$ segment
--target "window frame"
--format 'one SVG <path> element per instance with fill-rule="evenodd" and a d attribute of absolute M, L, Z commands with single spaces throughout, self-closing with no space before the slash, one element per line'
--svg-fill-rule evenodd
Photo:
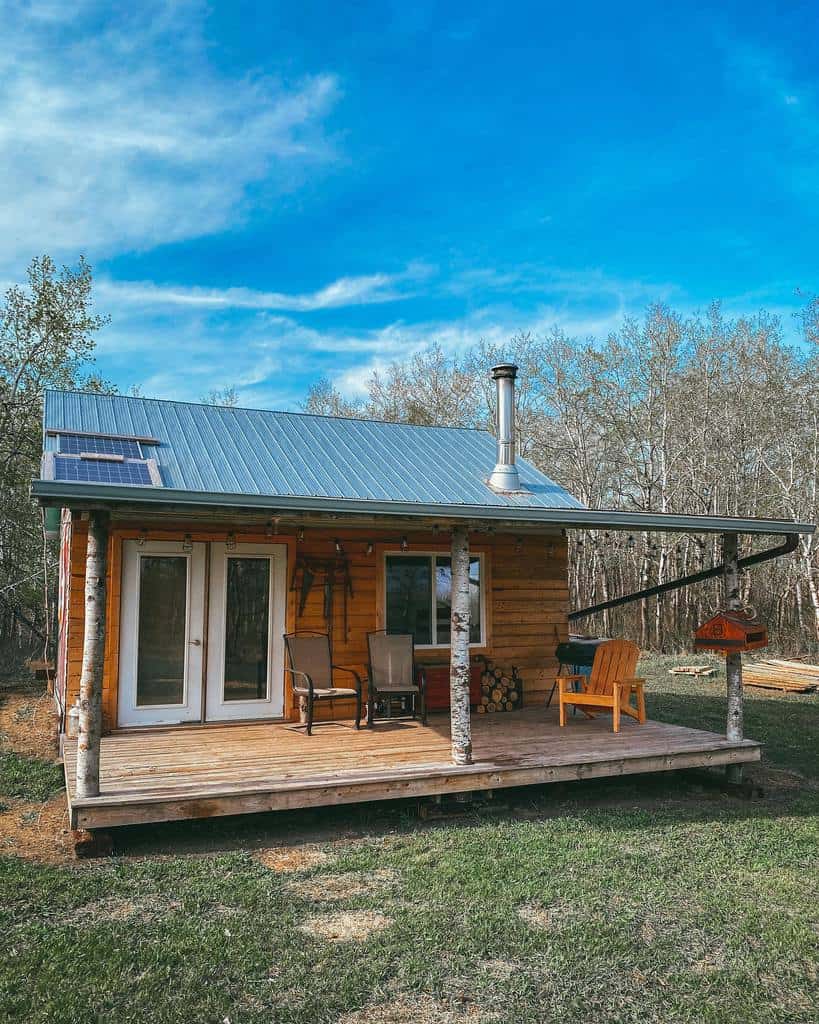
<path fill-rule="evenodd" d="M 384 546 L 379 553 L 379 565 L 378 580 L 379 584 L 378 619 L 379 628 L 387 629 L 387 558 L 398 557 L 451 558 L 451 551 L 449 547 L 432 548 L 428 547 L 403 549 Z M 486 650 L 490 644 L 490 627 L 487 595 L 489 588 L 489 554 L 484 548 L 478 549 L 470 548 L 469 557 L 478 559 L 480 564 L 480 583 L 479 587 L 480 613 L 480 639 L 476 642 L 470 642 L 469 647 L 472 651 Z M 430 589 L 430 608 L 433 633 L 437 638 L 436 589 L 433 577 Z M 451 651 L 451 644 L 433 643 L 427 644 L 416 643 L 415 648 L 419 651 Z"/>

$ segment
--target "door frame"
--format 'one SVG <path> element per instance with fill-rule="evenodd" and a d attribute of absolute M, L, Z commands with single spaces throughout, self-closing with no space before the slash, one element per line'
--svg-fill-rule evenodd
<path fill-rule="evenodd" d="M 282 719 L 285 713 L 284 674 L 284 634 L 286 630 L 288 545 L 284 543 L 241 543 L 211 542 L 207 634 L 207 662 L 205 668 L 204 717 L 206 723 L 259 719 Z M 225 634 L 227 599 L 227 560 L 235 557 L 266 558 L 269 562 L 267 697 L 230 701 L 223 700 Z"/>
<path fill-rule="evenodd" d="M 188 550 L 182 541 L 155 541 L 123 540 L 122 552 L 120 630 L 117 707 L 117 726 L 122 727 L 169 725 L 200 721 L 202 710 L 202 688 L 204 657 L 206 544 L 202 542 L 192 543 Z M 184 557 L 187 563 L 186 595 L 185 664 L 182 704 L 136 705 L 138 659 L 140 596 L 140 563 L 142 556 L 163 556 Z"/>

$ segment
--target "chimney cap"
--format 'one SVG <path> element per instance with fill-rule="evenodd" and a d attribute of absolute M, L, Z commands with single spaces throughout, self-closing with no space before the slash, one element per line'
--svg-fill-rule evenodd
<path fill-rule="evenodd" d="M 491 367 L 491 376 L 493 380 L 507 378 L 515 380 L 518 372 L 518 366 L 513 363 L 501 363 Z"/>

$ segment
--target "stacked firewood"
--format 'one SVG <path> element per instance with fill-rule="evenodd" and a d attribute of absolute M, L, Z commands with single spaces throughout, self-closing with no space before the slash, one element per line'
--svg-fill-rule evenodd
<path fill-rule="evenodd" d="M 479 714 L 512 711 L 521 707 L 523 703 L 523 681 L 514 665 L 510 672 L 506 672 L 490 660 L 486 659 L 481 679 L 481 697 L 476 709 Z"/>

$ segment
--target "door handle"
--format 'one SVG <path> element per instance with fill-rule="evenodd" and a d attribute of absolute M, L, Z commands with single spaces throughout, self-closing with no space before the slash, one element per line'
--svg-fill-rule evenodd
<path fill-rule="evenodd" d="M 194 639 L 189 641 L 189 645 L 190 644 L 194 646 L 201 646 L 201 640 L 199 639 Z"/>

